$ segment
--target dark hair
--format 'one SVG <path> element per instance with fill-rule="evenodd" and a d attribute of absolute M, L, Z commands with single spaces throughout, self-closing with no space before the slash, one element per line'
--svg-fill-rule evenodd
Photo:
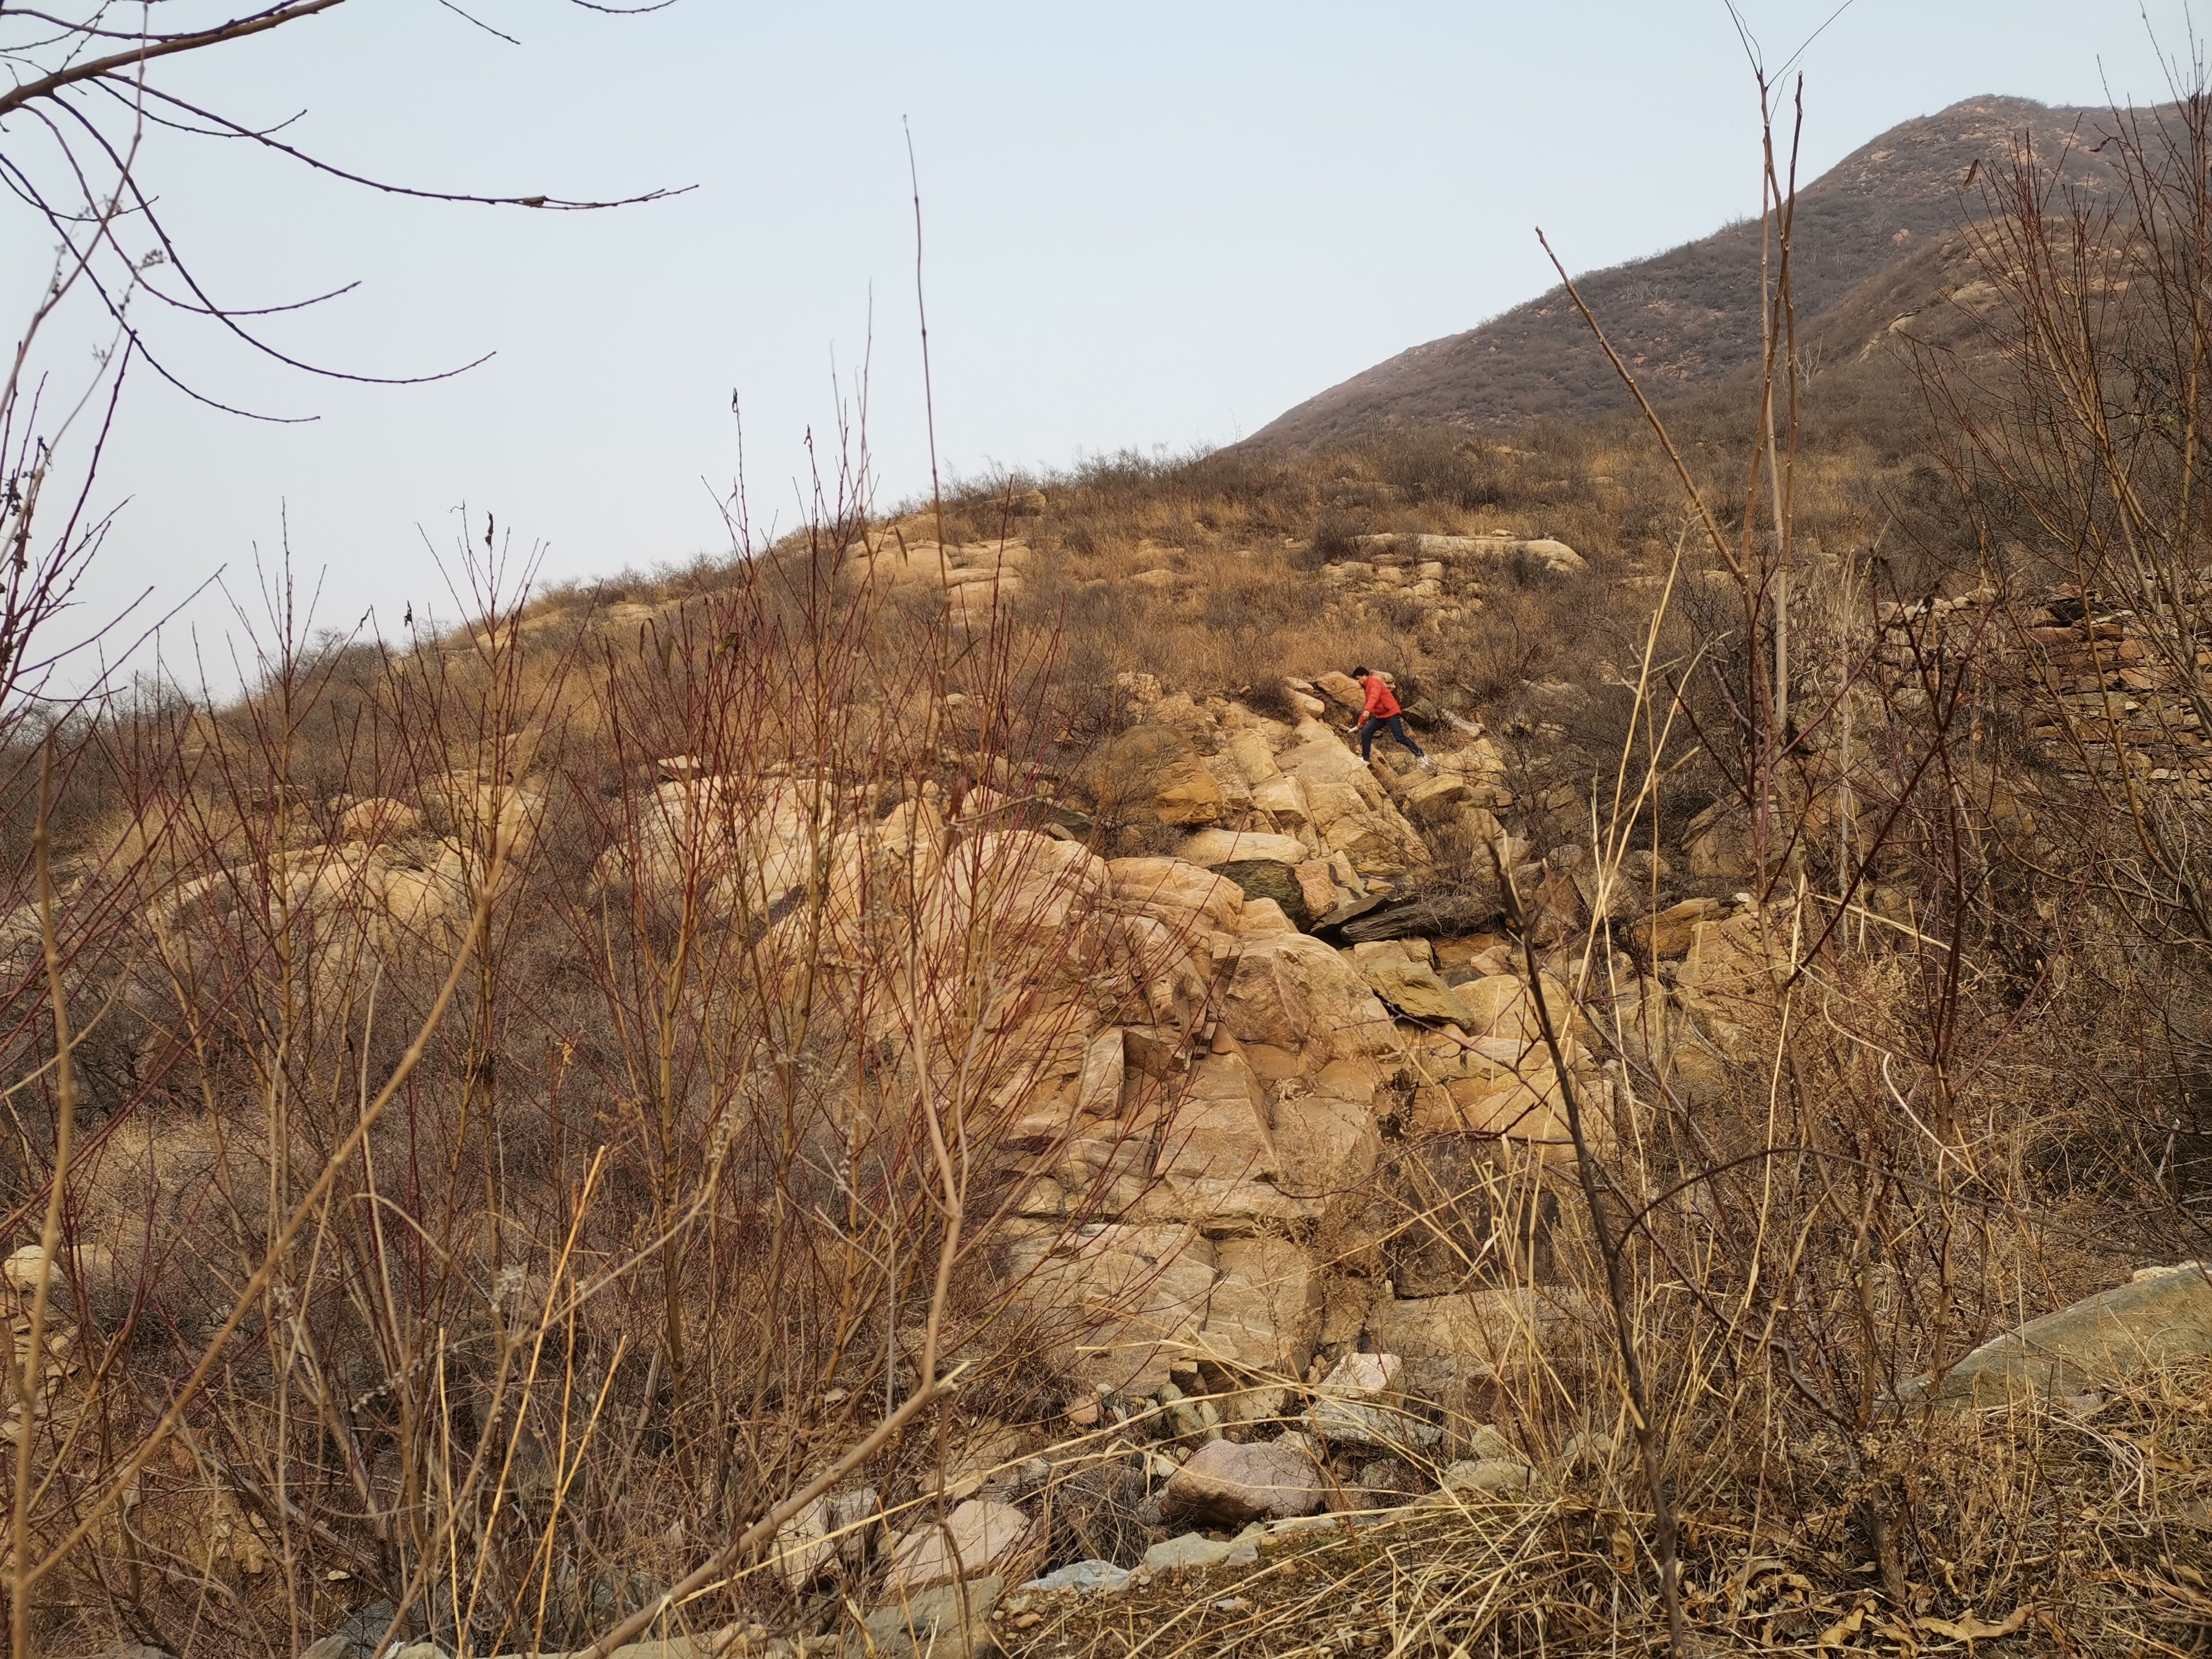
<path fill-rule="evenodd" d="M 1364 666 L 1357 666 L 1352 671 L 1351 677 L 1356 679 L 1366 677 L 1372 672 Z"/>

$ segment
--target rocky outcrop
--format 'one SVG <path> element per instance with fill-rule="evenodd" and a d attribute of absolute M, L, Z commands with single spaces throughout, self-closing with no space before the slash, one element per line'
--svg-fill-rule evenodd
<path fill-rule="evenodd" d="M 1586 574 L 1589 563 L 1569 545 L 1548 538 L 1524 538 L 1504 536 L 1416 535 L 1365 535 L 1353 538 L 1353 546 L 1366 554 L 1397 553 L 1407 558 L 1501 565 L 1522 561 L 1556 576 Z"/>

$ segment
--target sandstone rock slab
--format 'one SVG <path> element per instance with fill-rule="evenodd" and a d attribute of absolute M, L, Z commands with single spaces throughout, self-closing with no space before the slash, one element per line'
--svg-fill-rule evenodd
<path fill-rule="evenodd" d="M 1314 1513 L 1322 1506 L 1323 1489 L 1319 1473 L 1302 1447 L 1279 1440 L 1242 1444 L 1218 1439 L 1200 1448 L 1170 1480 L 1160 1498 L 1164 1515 L 1223 1525 L 1241 1525 L 1255 1520 L 1277 1519 Z"/>
<path fill-rule="evenodd" d="M 1214 829 L 1200 830 L 1185 840 L 1179 852 L 1183 860 L 1208 869 L 1235 862 L 1258 860 L 1294 866 L 1309 859 L 1310 852 L 1304 843 L 1293 836 L 1255 831 L 1235 831 Z"/>
<path fill-rule="evenodd" d="M 1323 1303 L 1322 1280 L 1310 1249 L 1285 1238 L 1261 1237 L 1219 1241 L 1214 1245 L 1218 1275 L 1211 1291 L 1206 1317 L 1200 1339 L 1206 1357 L 1222 1364 L 1294 1382 L 1303 1376 L 1320 1334 Z"/>
<path fill-rule="evenodd" d="M 908 1592 L 866 1616 L 863 1623 L 864 1640 L 848 1644 L 848 1654 L 890 1656 L 926 1656 L 927 1659 L 966 1659 L 997 1650 L 988 1621 L 1005 1585 L 1006 1574 L 990 1574 L 916 1593 Z"/>
<path fill-rule="evenodd" d="M 1452 1023 L 1469 1029 L 1475 1016 L 1431 966 L 1413 960 L 1389 943 L 1365 943 L 1352 946 L 1353 966 L 1382 1001 L 1408 1018 Z"/>
<path fill-rule="evenodd" d="M 2037 1395 L 2080 1393 L 2104 1376 L 2130 1377 L 2176 1363 L 2212 1358 L 2212 1279 L 2203 1264 L 2191 1262 L 2179 1267 L 2143 1270 L 2130 1281 L 2027 1323 L 1973 1350 L 1946 1373 L 1934 1396 L 1944 1407 L 1980 1407 Z M 1929 1384 L 1921 1378 L 1899 1391 L 1908 1401 L 1927 1398 Z"/>
<path fill-rule="evenodd" d="M 889 1597 L 908 1597 L 940 1585 L 1019 1571 L 1042 1542 L 1036 1521 L 1017 1507 L 983 1499 L 969 1499 L 953 1509 L 942 1525 L 930 1524 L 906 1533 L 894 1541 L 884 1591 Z"/>
<path fill-rule="evenodd" d="M 1204 1571 L 1218 1566 L 1238 1566 L 1254 1565 L 1258 1559 L 1258 1528 L 1255 1527 L 1231 1540 L 1210 1540 L 1197 1533 L 1186 1533 L 1152 1546 L 1142 1558 L 1142 1570 L 1148 1576 L 1182 1571 Z"/>

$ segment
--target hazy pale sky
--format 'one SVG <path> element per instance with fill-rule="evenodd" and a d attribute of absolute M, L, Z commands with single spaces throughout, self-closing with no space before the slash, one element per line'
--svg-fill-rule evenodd
<path fill-rule="evenodd" d="M 1468 327 L 1548 285 L 1536 224 L 1577 269 L 1607 265 L 1692 239 L 1758 205 L 1756 105 L 1743 51 L 1721 0 L 1310 3 L 758 3 L 694 0 L 625 20 L 547 0 L 466 0 L 511 46 L 430 0 L 356 0 L 331 14 L 178 69 L 174 84 L 253 122 L 304 113 L 286 137 L 345 165 L 437 188 L 590 196 L 691 185 L 680 198 L 605 214 L 556 214 L 392 201 L 226 143 L 159 137 L 147 172 L 221 297 L 260 306 L 359 281 L 349 296 L 270 326 L 286 349 L 362 374 L 419 374 L 495 353 L 470 374 L 429 386 L 363 386 L 307 380 L 172 319 L 152 333 L 200 388 L 230 403 L 314 421 L 277 427 L 213 413 L 144 375 L 125 398 L 101 498 L 126 501 L 88 595 L 89 616 L 151 584 L 166 606 L 221 567 L 242 595 L 287 537 L 302 586 L 322 583 L 319 621 L 396 632 L 404 607 L 453 614 L 435 556 L 488 508 L 560 579 L 647 568 L 726 545 L 713 498 L 736 468 L 732 392 L 742 398 L 754 512 L 786 527 L 800 514 L 805 434 L 835 447 L 836 381 L 868 369 L 867 437 L 885 502 L 927 486 L 904 118 L 920 158 L 939 450 L 948 471 L 1070 464 L 1088 453 L 1228 442 L 1316 392 L 1412 343 Z M 1887 127 L 1978 93 L 2071 103 L 2166 95 L 2154 41 L 2186 49 L 2181 0 L 1856 0 L 1806 52 L 1805 179 Z M 1742 0 L 1770 63 L 1786 58 L 1835 9 L 1835 0 Z M 16 211 L 0 245 L 0 295 L 15 318 L 46 270 L 46 235 Z M 210 595 L 170 627 L 166 653 L 220 653 L 230 610 Z M 54 334 L 49 365 L 80 374 L 94 330 Z"/>

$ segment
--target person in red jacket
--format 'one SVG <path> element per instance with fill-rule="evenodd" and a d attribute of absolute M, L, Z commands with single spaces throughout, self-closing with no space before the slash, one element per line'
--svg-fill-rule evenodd
<path fill-rule="evenodd" d="M 1406 729 L 1400 704 L 1381 677 L 1363 665 L 1352 670 L 1352 678 L 1364 687 L 1364 713 L 1353 730 L 1360 737 L 1363 759 L 1370 762 L 1373 740 L 1377 731 L 1387 728 L 1401 744 L 1413 752 L 1425 769 L 1432 764 L 1425 753 L 1410 737 Z"/>

